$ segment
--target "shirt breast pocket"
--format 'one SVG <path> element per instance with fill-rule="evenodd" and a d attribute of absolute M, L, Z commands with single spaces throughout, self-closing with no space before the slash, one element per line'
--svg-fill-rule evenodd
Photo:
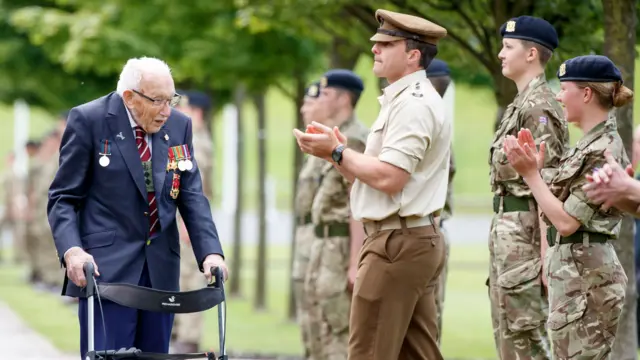
<path fill-rule="evenodd" d="M 385 121 L 378 120 L 371 126 L 371 130 L 368 136 L 365 151 L 364 153 L 367 155 L 377 156 L 380 152 L 382 148 L 383 134 L 386 123 Z"/>

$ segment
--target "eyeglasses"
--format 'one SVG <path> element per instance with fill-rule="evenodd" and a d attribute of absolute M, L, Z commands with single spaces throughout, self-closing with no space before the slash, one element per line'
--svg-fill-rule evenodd
<path fill-rule="evenodd" d="M 181 95 L 177 94 L 174 94 L 172 98 L 167 100 L 168 99 L 154 99 L 146 95 L 139 91 L 135 90 L 130 90 L 151 102 L 153 106 L 157 107 L 161 107 L 162 106 L 166 103 L 168 103 L 170 107 L 174 107 L 178 105 L 179 104 L 181 99 Z"/>

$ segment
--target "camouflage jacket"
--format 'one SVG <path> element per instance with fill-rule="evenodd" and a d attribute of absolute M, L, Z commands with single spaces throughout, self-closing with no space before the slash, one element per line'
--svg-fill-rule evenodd
<path fill-rule="evenodd" d="M 501 121 L 500 126 L 495 134 L 490 151 L 490 181 L 492 192 L 498 195 L 531 196 L 531 192 L 521 177 L 509 163 L 503 148 L 503 141 L 507 135 L 517 136 L 518 131 L 523 128 L 529 129 L 538 145 L 544 140 L 546 144 L 545 163 L 544 168 L 557 168 L 561 157 L 569 147 L 569 136 L 567 123 L 563 118 L 563 112 L 560 105 L 555 99 L 555 95 L 548 86 L 544 74 L 542 74 L 532 80 L 528 85 L 514 100 L 507 108 Z"/>
<path fill-rule="evenodd" d="M 302 218 L 306 216 L 310 216 L 313 200 L 320 184 L 322 166 L 326 163 L 326 161 L 314 156 L 307 156 L 303 164 L 298 177 L 297 192 L 295 198 L 295 214 L 297 219 Z"/>
<path fill-rule="evenodd" d="M 324 162 L 321 172 L 320 186 L 313 200 L 312 209 L 312 220 L 314 224 L 339 223 L 348 223 L 350 217 L 349 194 L 349 183 L 332 164 L 328 162 Z M 365 152 L 364 151 L 369 129 L 355 118 L 351 118 L 340 127 L 340 131 L 347 137 L 347 147 L 361 153 Z"/>
<path fill-rule="evenodd" d="M 587 182 L 585 175 L 592 172 L 596 168 L 602 167 L 606 162 L 604 155 L 604 150 L 609 149 L 616 160 L 624 168 L 630 163 L 622 141 L 617 131 L 615 118 L 602 122 L 588 132 L 583 138 L 579 140 L 575 147 L 566 152 L 561 159 L 559 168 L 543 170 L 543 177 L 556 197 L 563 202 L 563 209 L 570 215 L 578 220 L 582 225 L 579 230 L 600 233 L 618 237 L 623 213 L 614 208 L 604 211 L 598 204 L 594 204 L 585 194 L 582 188 Z M 545 217 L 545 222 L 551 226 L 550 221 Z"/>
<path fill-rule="evenodd" d="M 213 179 L 213 165 L 214 161 L 213 148 L 213 143 L 209 132 L 206 126 L 204 128 L 193 132 L 193 139 L 192 139 L 195 158 L 199 168 L 202 180 L 204 193 L 211 203 L 213 199 L 213 191 L 212 187 Z"/>
<path fill-rule="evenodd" d="M 58 169 L 59 163 L 59 152 L 57 151 L 42 163 L 37 176 L 33 181 L 33 202 L 30 204 L 33 206 L 32 213 L 34 215 L 33 222 L 34 232 L 40 236 L 51 236 L 47 213 L 48 191 Z"/>

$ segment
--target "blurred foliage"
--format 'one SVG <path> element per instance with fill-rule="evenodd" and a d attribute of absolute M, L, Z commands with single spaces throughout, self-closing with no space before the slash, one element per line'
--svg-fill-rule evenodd
<path fill-rule="evenodd" d="M 10 17 L 13 12 L 24 7 L 39 6 L 44 5 L 48 1 L 20 0 L 0 1 L 0 102 L 10 103 L 19 98 L 24 99 L 33 105 L 44 107 L 53 112 L 59 112 L 65 110 L 74 105 L 102 95 L 112 87 L 115 81 L 112 75 L 107 74 L 98 75 L 93 68 L 74 73 L 67 72 L 57 60 L 50 57 L 38 41 L 31 42 L 29 38 L 22 32 L 10 25 Z"/>
<path fill-rule="evenodd" d="M 378 7 L 422 16 L 448 29 L 448 36 L 441 41 L 439 57 L 448 62 L 458 82 L 495 86 L 497 98 L 511 98 L 505 89 L 513 85 L 503 80 L 497 55 L 501 45 L 499 27 L 511 17 L 527 14 L 543 17 L 553 24 L 560 36 L 560 45 L 547 68 L 550 79 L 562 60 L 580 54 L 603 52 L 602 7 L 600 0 L 583 0 L 578 3 L 561 0 L 383 0 L 194 0 L 187 2 L 168 0 L 131 1 L 127 0 L 13 0 L 0 2 L 0 54 L 1 64 L 0 101 L 7 102 L 22 96 L 32 103 L 58 108 L 88 100 L 113 89 L 119 71 L 129 57 L 156 56 L 171 64 L 178 88 L 196 87 L 217 96 L 217 105 L 229 101 L 234 87 L 241 82 L 251 92 L 258 93 L 275 84 L 286 93 L 296 80 L 325 70 L 335 38 L 345 40 L 350 50 L 370 57 L 371 43 L 369 39 L 379 25 L 373 15 Z"/>

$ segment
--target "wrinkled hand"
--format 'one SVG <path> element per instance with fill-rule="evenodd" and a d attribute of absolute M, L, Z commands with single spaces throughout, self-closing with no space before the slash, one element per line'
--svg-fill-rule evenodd
<path fill-rule="evenodd" d="M 630 165 L 624 170 L 611 154 L 610 150 L 606 149 L 604 155 L 607 163 L 600 169 L 594 169 L 592 174 L 587 174 L 586 178 L 588 182 L 582 188 L 590 199 L 597 204 L 602 204 L 603 209 L 608 209 L 624 199 L 629 187 L 630 182 L 634 182 L 633 175 L 633 170 Z"/>
<path fill-rule="evenodd" d="M 544 151 L 545 147 L 543 142 L 540 148 L 540 153 L 537 151 L 534 142 L 533 148 L 527 140 L 526 142 L 526 137 L 522 139 L 522 143 L 512 135 L 508 135 L 504 140 L 503 147 L 505 153 L 510 164 L 519 174 L 525 178 L 533 174 L 537 173 L 539 159 L 544 159 Z"/>
<path fill-rule="evenodd" d="M 304 133 L 297 129 L 293 130 L 294 136 L 296 137 L 298 145 L 301 151 L 308 154 L 330 161 L 332 152 L 338 145 L 342 144 L 346 145 L 346 137 L 341 133 L 337 127 L 331 128 L 316 122 L 313 122 L 307 126 L 307 131 Z"/>
<path fill-rule="evenodd" d="M 84 273 L 84 264 L 88 262 L 93 262 L 94 268 L 95 276 L 100 276 L 97 265 L 94 260 L 93 256 L 78 247 L 69 250 L 65 255 L 65 260 L 68 278 L 77 286 L 82 288 L 87 285 L 87 280 Z"/>
<path fill-rule="evenodd" d="M 228 278 L 228 269 L 224 259 L 218 254 L 209 254 L 203 262 L 203 266 L 204 274 L 209 284 L 213 283 L 212 275 L 210 269 L 218 267 L 222 270 L 223 276 L 223 282 L 226 282 Z"/>

